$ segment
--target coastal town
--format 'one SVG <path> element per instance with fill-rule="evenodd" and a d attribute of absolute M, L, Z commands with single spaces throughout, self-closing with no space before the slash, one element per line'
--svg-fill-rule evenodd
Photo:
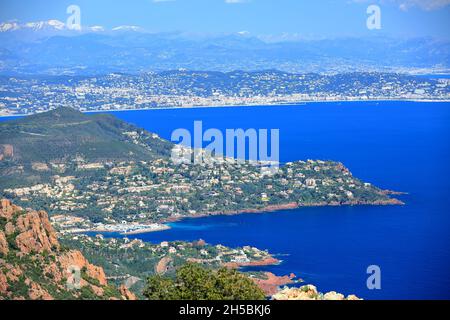
<path fill-rule="evenodd" d="M 270 272 L 243 270 L 242 267 L 259 267 L 276 265 L 282 262 L 267 250 L 262 250 L 252 246 L 228 247 L 220 244 L 212 245 L 201 239 L 196 241 L 163 241 L 159 243 L 152 243 L 126 237 L 108 237 L 102 233 L 84 234 L 64 234 L 55 230 L 55 218 L 51 224 L 46 212 L 23 208 L 15 205 L 6 199 L 0 199 L 0 300 L 21 299 L 38 299 L 51 300 L 55 299 L 110 300 L 127 300 L 146 299 L 145 290 L 147 283 L 151 277 L 168 279 L 177 275 L 179 269 L 191 265 L 200 266 L 204 271 L 221 272 L 239 269 L 239 273 L 230 271 L 234 276 L 253 284 L 255 290 L 260 290 L 262 297 L 278 300 L 290 299 L 305 300 L 353 300 L 360 299 L 353 295 L 345 296 L 334 291 L 322 294 L 312 284 L 299 287 L 286 287 L 304 282 L 294 274 L 278 276 Z M 73 287 L 69 279 L 73 270 L 79 270 L 80 287 Z M 62 217 L 55 217 L 57 222 Z"/>
<path fill-rule="evenodd" d="M 87 115 L 70 108 L 61 108 L 52 111 L 1 124 L 0 155 L 4 158 L 0 163 L 0 188 L 2 196 L 12 200 L 19 205 L 47 211 L 53 222 L 62 233 L 97 232 L 111 232 L 121 234 L 132 234 L 166 230 L 169 223 L 185 218 L 285 210 L 308 206 L 375 205 L 402 205 L 401 201 L 391 197 L 392 193 L 357 178 L 341 163 L 321 160 L 303 160 L 281 164 L 274 172 L 267 172 L 268 167 L 266 161 L 250 160 L 237 160 L 184 147 L 195 160 L 199 155 L 209 161 L 176 162 L 170 154 L 175 145 L 151 133 L 109 115 Z M 30 144 L 29 132 L 39 131 Z M 86 136 L 72 139 L 73 135 L 87 132 Z M 73 144 L 70 149 L 78 152 L 66 151 L 68 141 Z M 2 141 L 11 143 L 7 149 Z M 49 143 L 48 136 L 54 137 Z"/>
<path fill-rule="evenodd" d="M 24 206 L 30 205 L 47 210 L 58 225 L 69 232 L 77 232 L 85 230 L 107 231 L 123 233 L 164 230 L 166 226 L 160 224 L 186 217 L 198 217 L 207 215 L 224 214 L 295 208 L 301 206 L 356 204 L 401 204 L 397 200 L 389 198 L 385 192 L 352 176 L 350 172 L 340 163 L 308 160 L 289 163 L 281 167 L 277 175 L 267 175 L 260 171 L 260 167 L 250 163 L 227 162 L 195 165 L 188 164 L 174 165 L 170 159 L 159 159 L 150 162 L 88 163 L 78 159 L 58 166 L 56 171 L 52 164 L 34 164 L 34 172 L 50 175 L 49 182 L 13 188 L 4 188 L 4 195 Z"/>
<path fill-rule="evenodd" d="M 90 232 L 114 233 L 122 235 L 133 235 L 152 232 L 162 231 L 170 229 L 169 225 L 154 223 L 150 224 L 140 223 L 130 223 L 126 221 L 122 221 L 119 223 L 112 224 L 98 223 L 91 223 L 90 221 L 83 218 L 70 215 L 56 215 L 51 218 L 52 225 L 62 234 L 71 234 L 89 231 Z"/>
<path fill-rule="evenodd" d="M 138 293 L 141 291 L 147 277 L 154 274 L 163 275 L 173 275 L 177 268 L 189 262 L 200 264 L 208 268 L 218 268 L 222 267 L 237 268 L 248 266 L 265 266 L 278 264 L 281 262 L 266 250 L 262 250 L 249 246 L 232 248 L 221 245 L 211 245 L 202 240 L 190 242 L 180 241 L 170 242 L 166 241 L 156 244 L 126 237 L 122 238 L 108 238 L 99 233 L 94 236 L 80 234 L 76 235 L 61 235 L 60 240 L 63 245 L 80 250 L 89 260 L 101 266 L 105 271 L 109 280 L 118 285 L 125 283 L 129 288 Z M 260 273 L 248 273 L 249 277 L 266 288 L 271 293 L 278 292 L 278 286 L 295 283 L 295 276 L 279 277 L 270 274 L 270 279 L 263 280 L 265 275 Z"/>
<path fill-rule="evenodd" d="M 209 246 L 205 241 L 148 243 L 138 239 L 139 234 L 167 230 L 173 222 L 186 218 L 196 218 L 205 216 L 271 212 L 309 206 L 402 205 L 401 201 L 391 197 L 393 193 L 356 178 L 342 163 L 322 160 L 304 160 L 280 164 L 276 171 L 269 174 L 264 169 L 268 162 L 253 160 L 241 161 L 184 147 L 194 158 L 199 155 L 206 156 L 210 161 L 175 162 L 169 154 L 175 145 L 153 134 L 110 115 L 93 114 L 87 115 L 71 108 L 60 108 L 48 112 L 37 114 L 0 124 L 1 137 L 0 144 L 0 187 L 7 218 L 1 221 L 10 240 L 16 236 L 10 227 L 15 220 L 10 211 L 51 220 L 45 224 L 55 234 L 52 238 L 60 237 L 62 254 L 75 250 L 103 269 L 106 275 L 103 284 L 108 284 L 106 277 L 120 288 L 130 290 L 139 296 L 145 289 L 145 279 L 154 275 L 175 275 L 180 266 L 199 265 L 210 270 L 239 269 L 249 283 L 261 290 L 261 297 L 271 297 L 279 293 L 280 287 L 301 282 L 294 274 L 276 275 L 269 272 L 243 270 L 242 267 L 269 266 L 282 262 L 266 250 L 250 246 L 231 248 L 218 243 Z M 286 291 L 276 298 L 295 297 L 303 299 L 357 299 L 335 293 L 321 294 L 314 287 L 306 287 L 299 291 Z M 94 297 L 93 292 L 85 292 L 85 297 Z"/>
<path fill-rule="evenodd" d="M 0 8 L 0 315 L 19 315 L 26 311 L 65 319 L 65 313 L 106 316 L 106 310 L 123 319 L 142 307 L 146 316 L 173 319 L 265 319 L 318 318 L 331 310 L 333 316 L 359 314 L 364 305 L 387 303 L 418 315 L 422 302 L 450 300 L 450 127 L 450 0 L 327 0 L 323 1 L 269 0 L 100 0 L 60 1 L 2 0 Z M 51 309 L 34 312 L 40 301 L 87 304 L 91 300 L 107 308 L 67 308 L 61 313 Z M 369 313 L 384 319 L 389 311 L 378 305 Z"/>
<path fill-rule="evenodd" d="M 121 238 L 108 238 L 99 233 L 94 236 L 79 234 L 77 235 L 63 235 L 59 237 L 63 246 L 80 250 L 86 258 L 103 268 L 107 276 L 108 281 L 118 286 L 123 285 L 140 297 L 147 277 L 152 275 L 173 276 L 179 267 L 188 263 L 194 263 L 199 264 L 209 269 L 229 268 L 234 269 L 240 269 L 242 273 L 251 279 L 264 293 L 269 298 L 276 300 L 361 300 L 354 295 L 345 296 L 334 291 L 323 293 L 319 292 L 315 286 L 308 284 L 304 285 L 303 280 L 292 273 L 287 275 L 276 275 L 270 272 L 246 270 L 242 267 L 260 267 L 276 265 L 283 262 L 268 251 L 249 246 L 231 248 L 220 244 L 215 245 L 209 244 L 203 240 L 189 242 L 179 241 L 155 243 L 145 242 L 139 239 Z"/>
<path fill-rule="evenodd" d="M 450 97 L 450 78 L 435 76 L 431 77 L 389 73 L 364 72 L 328 75 L 312 74 L 296 74 L 277 71 L 246 72 L 240 71 L 225 73 L 215 72 L 178 70 L 158 73 L 153 72 L 136 75 L 130 75 L 115 73 L 102 76 L 44 76 L 40 78 L 4 76 L 0 76 L 0 116 L 7 116 L 38 113 L 62 106 L 70 106 L 84 112 L 95 111 L 111 111 L 165 108 L 185 108 L 190 107 L 280 105 L 322 101 L 372 101 L 391 100 L 448 101 Z"/>

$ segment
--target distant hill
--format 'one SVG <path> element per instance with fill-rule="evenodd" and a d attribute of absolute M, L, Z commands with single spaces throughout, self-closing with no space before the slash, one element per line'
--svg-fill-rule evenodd
<path fill-rule="evenodd" d="M 0 32 L 0 74 L 93 75 L 117 72 L 134 73 L 171 70 L 182 68 L 193 70 L 205 70 L 226 72 L 237 70 L 251 71 L 269 69 L 276 69 L 289 72 L 343 72 L 366 71 L 388 71 L 401 72 L 428 69 L 444 71 L 450 69 L 450 42 L 432 38 L 403 39 L 384 37 L 347 38 L 330 39 L 283 41 L 273 42 L 241 34 L 229 34 L 204 37 L 195 37 L 180 33 L 151 33 L 141 32 L 134 27 L 122 27 L 110 32 L 98 32 L 97 29 L 80 32 L 70 32 L 66 30 L 57 30 L 48 23 L 32 24 L 43 28 L 34 29 L 12 24 L 3 24 L 4 32 Z"/>
<path fill-rule="evenodd" d="M 172 144 L 151 133 L 120 120 L 112 115 L 102 114 L 86 115 L 69 107 L 65 107 L 8 122 L 0 123 L 0 160 L 5 161 L 10 160 L 24 165 L 28 165 L 33 162 L 60 162 L 75 156 L 79 157 L 89 162 L 104 161 L 149 160 L 168 157 L 172 148 Z"/>

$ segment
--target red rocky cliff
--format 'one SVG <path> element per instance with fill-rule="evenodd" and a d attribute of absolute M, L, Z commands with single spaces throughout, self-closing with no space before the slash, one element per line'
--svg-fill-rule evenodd
<path fill-rule="evenodd" d="M 56 233 L 51 225 L 46 212 L 42 211 L 25 210 L 20 207 L 14 205 L 9 201 L 4 199 L 0 201 L 0 299 L 46 299 L 134 299 L 134 295 L 123 289 L 119 289 L 108 285 L 104 271 L 101 267 L 90 264 L 81 252 L 73 250 L 62 250 L 58 241 Z M 80 276 L 76 281 L 78 288 L 74 289 L 68 287 L 68 280 L 73 276 L 73 270 L 79 270 Z"/>

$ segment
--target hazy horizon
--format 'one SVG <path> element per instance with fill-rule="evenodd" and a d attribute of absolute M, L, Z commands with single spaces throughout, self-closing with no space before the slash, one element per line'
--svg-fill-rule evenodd
<path fill-rule="evenodd" d="M 80 26 L 85 27 L 100 27 L 110 30 L 118 26 L 138 26 L 151 33 L 180 33 L 194 35 L 242 34 L 272 41 L 286 40 L 361 37 L 375 36 L 408 38 L 431 37 L 449 39 L 448 31 L 450 26 L 450 0 L 386 0 L 382 1 L 350 0 L 329 0 L 313 2 L 286 0 L 282 1 L 264 0 L 140 0 L 134 1 L 132 6 L 122 0 L 111 2 L 103 0 L 56 1 L 44 0 L 33 1 L 27 0 L 6 3 L 4 0 L 0 5 L 0 22 L 10 22 L 17 21 L 21 23 L 55 20 L 65 23 L 70 16 L 67 12 L 68 6 L 75 5 L 80 9 Z M 366 28 L 370 15 L 368 7 L 375 4 L 380 10 L 380 27 L 373 29 Z"/>

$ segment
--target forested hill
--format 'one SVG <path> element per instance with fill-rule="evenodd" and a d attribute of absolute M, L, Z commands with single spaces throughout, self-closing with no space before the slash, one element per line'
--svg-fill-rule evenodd
<path fill-rule="evenodd" d="M 11 121 L 0 123 L 0 161 L 12 161 L 27 165 L 33 162 L 61 162 L 75 156 L 82 158 L 88 162 L 105 161 L 111 161 L 150 160 L 158 158 L 165 158 L 169 156 L 173 145 L 153 134 L 118 119 L 112 115 L 104 114 L 87 115 L 68 107 L 62 107 L 51 111 L 22 118 Z"/>

